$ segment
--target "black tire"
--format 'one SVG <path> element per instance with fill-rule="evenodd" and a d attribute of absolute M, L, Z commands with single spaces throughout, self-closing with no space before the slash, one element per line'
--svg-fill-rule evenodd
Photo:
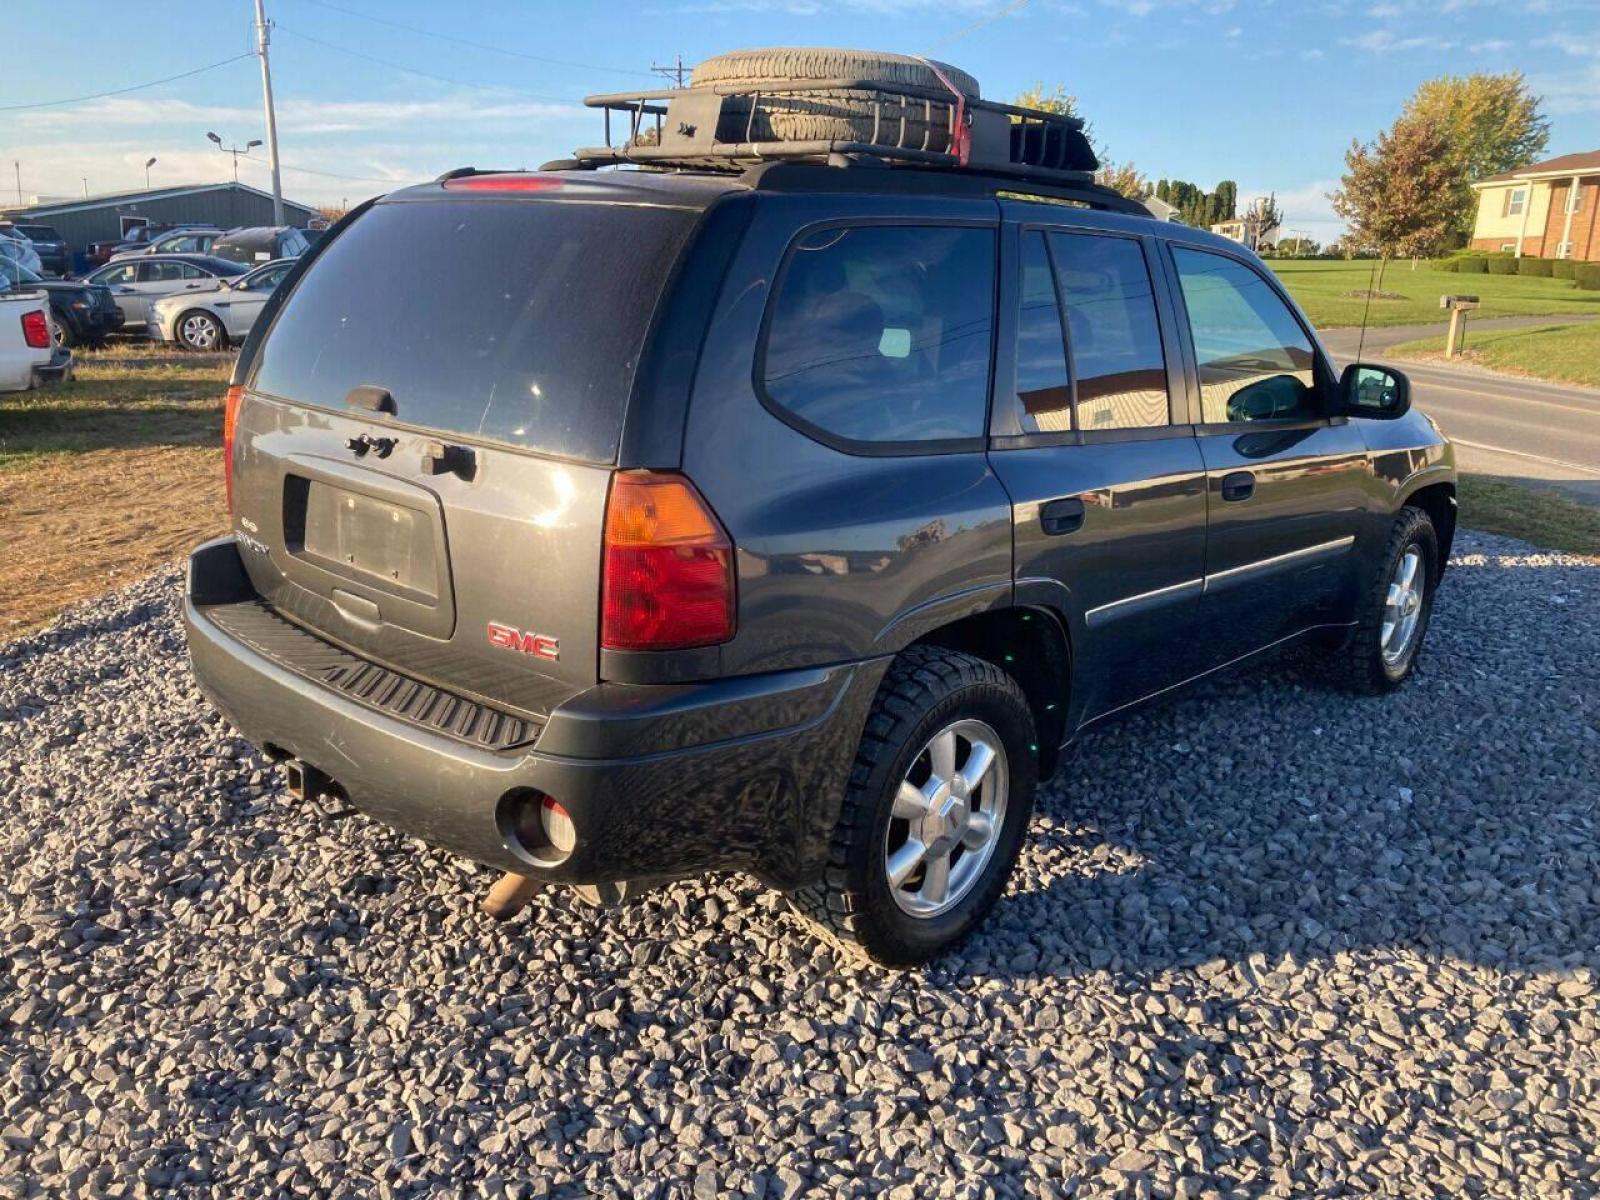
<path fill-rule="evenodd" d="M 723 142 L 806 141 L 873 141 L 876 128 L 878 142 L 894 142 L 901 138 L 900 122 L 905 121 L 904 145 L 938 151 L 948 150 L 948 113 L 936 106 L 931 123 L 921 103 L 900 105 L 876 102 L 869 93 L 846 90 L 820 90 L 798 95 L 763 95 L 754 123 L 749 122 L 749 100 L 734 96 L 725 103 L 717 137 Z M 945 63 L 936 63 L 938 74 L 920 59 L 904 55 L 849 50 L 804 48 L 743 50 L 716 56 L 696 66 L 690 85 L 735 84 L 742 86 L 834 79 L 861 79 L 944 90 L 939 74 L 970 99 L 979 96 L 979 83 L 970 75 Z"/>
<path fill-rule="evenodd" d="M 807 920 L 845 950 L 888 966 L 912 966 L 929 960 L 954 946 L 981 921 L 1002 893 L 1015 862 L 1031 815 L 1037 779 L 1036 731 L 1031 710 L 1017 682 L 994 664 L 963 653 L 932 647 L 913 647 L 897 657 L 881 684 L 856 755 L 822 880 L 790 893 L 790 901 Z M 963 896 L 947 911 L 928 916 L 911 915 L 895 900 L 885 867 L 895 795 L 932 737 L 954 721 L 980 721 L 1000 736 L 1009 783 L 1004 815 L 992 851 Z"/>
<path fill-rule="evenodd" d="M 54 337 L 56 345 L 63 348 L 72 348 L 79 344 L 79 340 L 65 314 L 59 309 L 52 308 L 52 322 L 54 329 Z"/>
<path fill-rule="evenodd" d="M 202 310 L 188 310 L 179 316 L 174 323 L 175 340 L 186 349 L 199 352 L 212 352 L 226 349 L 229 343 L 226 330 L 217 318 Z M 185 328 L 186 324 L 192 318 L 200 319 L 209 324 L 213 331 L 214 339 L 210 345 L 196 344 L 190 337 Z"/>
<path fill-rule="evenodd" d="M 1377 569 L 1358 602 L 1356 625 L 1347 640 L 1328 657 L 1335 684 L 1359 694 L 1378 695 L 1393 691 L 1413 673 L 1428 629 L 1441 564 L 1437 535 L 1430 517 L 1421 508 L 1403 507 L 1396 518 Z M 1417 549 L 1423 578 L 1416 625 L 1400 656 L 1392 659 L 1384 653 L 1383 626 L 1389 590 L 1397 565 L 1412 547 Z"/>

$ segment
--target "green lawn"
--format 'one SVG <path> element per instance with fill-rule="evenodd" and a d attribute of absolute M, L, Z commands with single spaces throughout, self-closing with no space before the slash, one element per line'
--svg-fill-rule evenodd
<path fill-rule="evenodd" d="M 1538 546 L 1567 551 L 1600 563 L 1600 510 L 1545 489 L 1535 489 L 1485 475 L 1467 473 L 1460 476 L 1458 493 L 1460 522 L 1465 527 L 1518 538 Z"/>
<path fill-rule="evenodd" d="M 1600 322 L 1571 325 L 1532 326 L 1527 328 L 1473 331 L 1469 321 L 1463 356 L 1458 360 L 1494 369 L 1551 381 L 1600 388 Z M 1384 352 L 1397 357 L 1443 359 L 1445 339 L 1442 335 L 1401 343 Z"/>
<path fill-rule="evenodd" d="M 1448 316 L 1438 307 L 1441 294 L 1471 294 L 1480 296 L 1483 306 L 1472 314 L 1475 318 L 1526 315 L 1571 315 L 1600 314 L 1600 291 L 1577 289 L 1572 281 L 1519 276 L 1466 275 L 1436 270 L 1422 262 L 1414 272 L 1408 259 L 1389 263 L 1380 291 L 1401 295 L 1400 299 L 1372 299 L 1368 323 L 1371 327 L 1442 322 Z M 1367 290 L 1373 266 L 1372 261 L 1308 260 L 1282 260 L 1269 263 L 1318 328 L 1361 325 L 1365 303 L 1361 294 Z"/>

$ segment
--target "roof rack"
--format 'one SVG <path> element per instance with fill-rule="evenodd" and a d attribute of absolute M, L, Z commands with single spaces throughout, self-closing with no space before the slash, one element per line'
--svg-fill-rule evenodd
<path fill-rule="evenodd" d="M 610 165 L 735 173 L 773 161 L 802 161 L 834 166 L 907 166 L 972 170 L 1036 182 L 1073 186 L 1093 185 L 1093 173 L 1099 165 L 1078 118 L 960 95 L 949 90 L 865 79 L 826 79 L 752 85 L 728 84 L 592 95 L 584 103 L 605 113 L 605 145 L 576 150 L 572 158 L 550 165 L 558 169 L 590 169 Z M 839 114 L 840 93 L 849 93 L 843 124 L 852 137 L 785 140 L 756 136 L 779 128 L 818 123 L 791 119 L 798 106 L 830 116 Z M 627 136 L 617 145 L 613 117 L 621 118 Z"/>

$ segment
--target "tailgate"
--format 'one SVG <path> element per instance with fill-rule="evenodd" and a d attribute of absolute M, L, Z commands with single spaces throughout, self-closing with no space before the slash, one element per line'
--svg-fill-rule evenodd
<path fill-rule="evenodd" d="M 452 445 L 458 470 L 428 474 L 438 436 L 383 428 L 368 419 L 321 414 L 250 394 L 241 407 L 235 434 L 235 528 L 243 561 L 256 589 L 277 611 L 342 646 L 420 680 L 536 716 L 597 680 L 600 547 L 610 469 L 553 461 L 503 447 Z M 358 457 L 347 447 L 363 437 L 393 439 L 383 459 L 372 449 Z"/>
<path fill-rule="evenodd" d="M 283 615 L 397 672 L 535 716 L 597 680 L 601 549 L 607 491 L 638 363 L 658 303 L 697 214 L 669 208 L 514 197 L 460 197 L 438 188 L 419 198 L 379 201 L 324 244 L 283 301 L 255 356 L 235 429 L 235 529 L 255 588 Z"/>

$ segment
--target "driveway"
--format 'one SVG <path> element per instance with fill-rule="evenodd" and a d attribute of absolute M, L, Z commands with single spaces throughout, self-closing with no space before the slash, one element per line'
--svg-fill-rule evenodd
<path fill-rule="evenodd" d="M 0 649 L 0 1198 L 185 1196 L 704 1198 L 1339 1197 L 1592 1197 L 1600 1180 L 1600 735 L 1600 568 L 1467 530 L 1459 539 L 1416 678 L 1385 700 L 1338 695 L 1290 662 L 1228 676 L 1090 737 L 1042 795 L 1010 893 L 977 936 L 931 969 L 894 975 L 841 961 L 771 895 L 742 875 L 685 881 L 606 915 L 553 891 L 505 927 L 472 907 L 493 876 L 372 823 L 295 804 L 271 770 L 204 703 L 185 663 L 172 573 L 75 608 L 53 628 Z"/>
<path fill-rule="evenodd" d="M 1515 378 L 1465 364 L 1449 365 L 1394 359 L 1413 381 L 1415 405 L 1435 419 L 1456 444 L 1462 469 L 1558 489 L 1574 498 L 1600 506 L 1600 391 Z M 1385 362 L 1384 350 L 1401 342 L 1445 334 L 1445 324 L 1368 329 L 1360 354 L 1369 361 Z M 1351 327 L 1323 331 L 1323 343 L 1341 366 L 1357 356 L 1360 331 Z M 1551 317 L 1493 319 L 1468 323 L 1467 345 L 1471 346 L 1473 330 L 1549 326 Z"/>

